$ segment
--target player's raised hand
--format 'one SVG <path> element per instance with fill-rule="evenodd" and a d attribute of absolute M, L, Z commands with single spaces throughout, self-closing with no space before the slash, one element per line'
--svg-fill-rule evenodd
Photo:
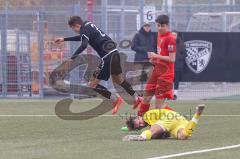
<path fill-rule="evenodd" d="M 55 43 L 60 44 L 62 42 L 64 42 L 64 38 L 60 37 L 62 38 L 55 38 L 54 41 Z"/>
<path fill-rule="evenodd" d="M 148 52 L 148 58 L 151 59 L 157 58 L 156 57 L 156 53 L 152 52 Z"/>
<path fill-rule="evenodd" d="M 149 62 L 153 63 L 157 60 L 155 58 L 156 54 L 153 52 L 148 52 L 147 55 L 148 53 Z"/>
<path fill-rule="evenodd" d="M 122 140 L 125 141 L 146 141 L 146 139 L 140 135 L 127 135 L 125 136 L 124 136 Z"/>

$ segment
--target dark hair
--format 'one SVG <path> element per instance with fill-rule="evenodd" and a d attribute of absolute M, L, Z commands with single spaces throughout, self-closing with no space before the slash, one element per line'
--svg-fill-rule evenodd
<path fill-rule="evenodd" d="M 138 117 L 133 116 L 135 117 L 131 116 L 130 117 L 126 119 L 126 124 L 128 128 L 129 131 L 137 130 L 136 129 L 134 125 L 134 120 Z"/>
<path fill-rule="evenodd" d="M 161 24 L 167 24 L 168 26 L 169 22 L 169 17 L 166 15 L 160 15 L 156 18 L 155 22 Z"/>
<path fill-rule="evenodd" d="M 71 26 L 73 26 L 77 24 L 82 25 L 83 23 L 83 21 L 81 17 L 77 16 L 71 16 L 68 21 L 68 25 Z"/>

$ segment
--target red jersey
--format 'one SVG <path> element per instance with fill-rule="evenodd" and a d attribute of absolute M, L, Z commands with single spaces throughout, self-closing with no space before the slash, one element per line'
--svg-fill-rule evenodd
<path fill-rule="evenodd" d="M 169 56 L 170 53 L 176 53 L 176 39 L 174 35 L 173 36 L 171 32 L 166 32 L 168 33 L 161 35 L 163 34 L 158 33 L 157 43 L 158 51 L 157 53 L 163 56 Z M 161 60 L 157 60 L 155 63 L 155 67 L 160 69 L 161 71 L 161 67 L 164 65 L 167 68 L 165 72 L 161 77 L 165 78 L 166 79 L 173 80 L 174 76 L 174 64 L 173 62 L 169 62 Z"/>

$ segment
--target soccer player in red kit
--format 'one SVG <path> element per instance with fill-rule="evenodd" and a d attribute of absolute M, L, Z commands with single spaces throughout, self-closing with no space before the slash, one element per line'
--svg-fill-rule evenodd
<path fill-rule="evenodd" d="M 148 56 L 150 60 L 154 65 L 154 67 L 151 75 L 146 84 L 144 98 L 143 102 L 140 105 L 140 109 L 138 113 L 139 116 L 142 116 L 145 112 L 149 110 L 151 98 L 155 95 L 156 99 L 156 108 L 166 108 L 164 105 L 166 99 L 173 99 L 173 92 L 174 70 L 174 65 L 176 54 L 176 39 L 169 30 L 169 17 L 166 15 L 161 15 L 157 17 L 156 21 L 158 30 L 158 34 L 157 41 L 158 51 L 157 53 L 149 52 L 148 51 Z"/>

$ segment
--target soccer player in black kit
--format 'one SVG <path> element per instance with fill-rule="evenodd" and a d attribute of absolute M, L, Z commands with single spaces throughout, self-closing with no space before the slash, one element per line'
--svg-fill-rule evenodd
<path fill-rule="evenodd" d="M 80 35 L 72 37 L 64 38 L 59 38 L 55 39 L 55 43 L 60 43 L 66 41 L 81 41 L 81 45 L 74 53 L 71 58 L 73 60 L 81 53 L 87 48 L 88 44 L 95 50 L 102 60 L 101 64 L 99 66 L 93 75 L 93 76 L 88 85 L 101 95 L 112 101 L 113 107 L 112 114 L 116 114 L 119 108 L 123 101 L 121 97 L 115 94 L 110 92 L 108 89 L 98 83 L 102 80 L 106 80 L 105 81 L 109 80 L 111 74 L 113 82 L 119 85 L 126 90 L 127 93 L 132 96 L 134 100 L 133 107 L 137 107 L 141 102 L 142 100 L 133 89 L 131 85 L 124 79 L 122 75 L 122 71 L 120 63 L 120 57 L 119 53 L 113 40 L 101 30 L 93 23 L 89 21 L 83 21 L 81 17 L 77 16 L 71 16 L 68 22 L 69 26 L 75 32 Z"/>

